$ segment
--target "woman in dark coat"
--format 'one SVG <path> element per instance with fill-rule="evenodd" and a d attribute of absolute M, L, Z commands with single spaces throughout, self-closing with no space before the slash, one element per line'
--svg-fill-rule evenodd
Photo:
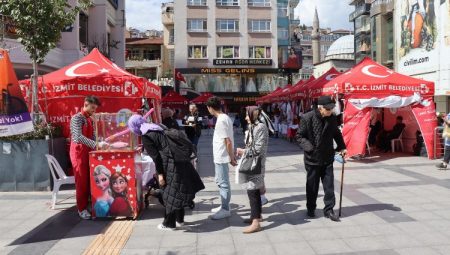
<path fill-rule="evenodd" d="M 142 136 L 143 145 L 145 150 L 155 163 L 160 186 L 164 187 L 163 198 L 165 206 L 165 215 L 163 223 L 157 226 L 161 230 L 175 230 L 177 223 L 180 226 L 184 225 L 184 208 L 190 205 L 197 192 L 205 188 L 203 183 L 200 177 L 190 161 L 182 162 L 174 162 L 173 156 L 163 129 L 160 125 L 147 123 L 140 115 L 133 115 L 128 122 L 128 126 L 133 133 Z"/>

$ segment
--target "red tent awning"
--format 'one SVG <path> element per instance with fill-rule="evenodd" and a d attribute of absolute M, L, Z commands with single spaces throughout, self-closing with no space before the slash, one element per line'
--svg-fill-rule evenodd
<path fill-rule="evenodd" d="M 191 101 L 192 103 L 199 104 L 205 104 L 209 98 L 210 98 L 214 96 L 213 94 L 208 92 L 205 92 L 203 93 L 199 96 Z M 224 100 L 221 99 L 221 103 L 223 104 L 225 103 Z"/>
<path fill-rule="evenodd" d="M 124 70 L 100 53 L 98 49 L 93 49 L 88 55 L 69 65 L 51 73 L 39 77 L 39 98 L 60 98 L 76 96 L 85 96 L 92 95 L 100 97 L 121 98 L 140 98 L 144 96 L 148 98 L 161 99 L 161 88 L 143 78 L 134 75 Z M 25 90 L 29 88 L 31 81 L 28 79 L 20 82 Z"/>
<path fill-rule="evenodd" d="M 269 101 L 268 101 L 272 95 L 276 94 L 277 93 L 281 90 L 283 89 L 281 87 L 277 87 L 275 90 L 268 94 L 262 97 L 257 100 L 257 103 L 269 103 Z"/>
<path fill-rule="evenodd" d="M 308 93 L 306 93 L 309 97 L 316 98 L 322 95 L 323 95 L 323 88 L 325 84 L 342 74 L 333 67 L 332 68 L 322 75 L 310 83 L 306 89 Z"/>
<path fill-rule="evenodd" d="M 393 95 L 402 96 L 411 96 L 416 93 L 424 97 L 430 97 L 434 95 L 434 83 L 404 75 L 397 73 L 386 67 L 377 63 L 371 59 L 367 57 L 350 70 L 330 81 L 323 86 L 323 94 L 332 95 L 336 90 L 339 94 L 343 94 L 349 97 L 367 98 L 376 97 L 381 97 Z"/>
<path fill-rule="evenodd" d="M 284 89 L 271 97 L 270 100 L 273 102 L 278 102 L 286 100 L 290 99 L 289 98 L 290 91 L 292 90 L 293 86 L 290 84 L 288 84 Z"/>
<path fill-rule="evenodd" d="M 170 90 L 162 99 L 162 103 L 167 105 L 180 104 L 184 105 L 188 104 L 188 100 L 183 96 L 182 96 L 178 93 L 172 90 Z"/>
<path fill-rule="evenodd" d="M 296 100 L 301 99 L 306 97 L 306 89 L 308 88 L 309 84 L 315 80 L 315 78 L 312 74 L 309 79 L 300 84 L 298 82 L 298 84 L 291 92 L 291 99 Z"/>

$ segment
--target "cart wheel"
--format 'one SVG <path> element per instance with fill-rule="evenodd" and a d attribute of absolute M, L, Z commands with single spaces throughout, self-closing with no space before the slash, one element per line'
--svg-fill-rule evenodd
<path fill-rule="evenodd" d="M 195 202 L 193 201 L 191 201 L 190 205 L 189 203 L 189 208 L 192 209 L 196 208 L 195 207 Z"/>

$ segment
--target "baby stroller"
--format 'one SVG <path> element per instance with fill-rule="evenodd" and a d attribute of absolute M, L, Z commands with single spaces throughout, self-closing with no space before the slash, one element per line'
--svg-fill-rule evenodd
<path fill-rule="evenodd" d="M 144 200 L 145 208 L 148 208 L 150 203 L 150 197 L 154 197 L 158 199 L 159 203 L 164 206 L 163 195 L 164 189 L 160 187 L 159 183 L 158 182 L 158 178 L 157 174 L 154 174 L 152 179 L 146 184 L 147 190 L 146 194 L 144 196 Z M 195 207 L 195 202 L 191 200 L 188 207 L 193 210 Z"/>

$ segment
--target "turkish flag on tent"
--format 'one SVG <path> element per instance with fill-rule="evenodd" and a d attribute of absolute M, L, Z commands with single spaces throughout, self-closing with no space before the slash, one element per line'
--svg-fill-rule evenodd
<path fill-rule="evenodd" d="M 308 92 L 307 94 L 311 97 L 314 98 L 320 97 L 323 93 L 324 85 L 335 78 L 342 74 L 333 67 L 332 68 L 322 75 L 310 83 L 307 88 Z"/>
<path fill-rule="evenodd" d="M 323 93 L 329 95 L 334 94 L 336 90 L 339 94 L 343 94 L 357 98 L 366 98 L 390 95 L 405 96 L 411 96 L 416 93 L 421 95 L 423 97 L 434 96 L 434 83 L 404 75 L 397 73 L 390 69 L 377 63 L 371 59 L 366 57 L 358 64 L 350 70 L 330 81 L 323 86 Z"/>
<path fill-rule="evenodd" d="M 0 88 L 1 92 L 0 103 L 0 137 L 5 136 L 17 135 L 33 131 L 33 126 L 30 114 L 20 89 L 17 78 L 15 73 L 7 51 L 3 49 L 0 49 Z"/>
<path fill-rule="evenodd" d="M 162 103 L 166 105 L 171 105 L 175 104 L 181 105 L 186 105 L 188 102 L 188 100 L 183 96 L 172 90 L 170 90 L 162 99 Z"/>

